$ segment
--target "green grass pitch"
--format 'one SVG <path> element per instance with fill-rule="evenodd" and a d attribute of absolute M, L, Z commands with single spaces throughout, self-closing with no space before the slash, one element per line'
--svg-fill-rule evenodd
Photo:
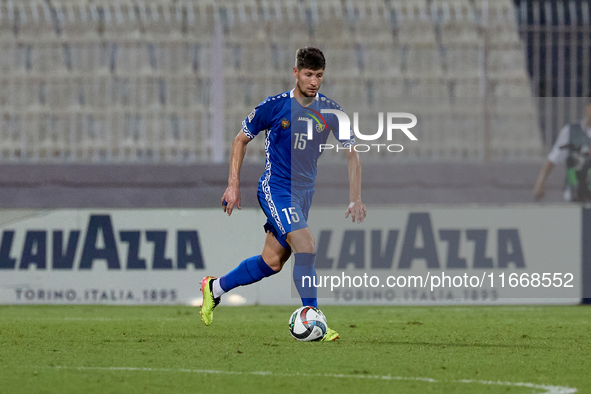
<path fill-rule="evenodd" d="M 332 343 L 294 341 L 289 335 L 287 322 L 295 306 L 218 307 L 212 327 L 206 327 L 200 322 L 198 308 L 178 306 L 157 307 L 89 306 L 0 306 L 0 393 L 304 393 L 570 393 L 591 393 L 591 307 L 577 306 L 453 307 L 385 307 L 323 306 L 330 326 L 340 332 L 342 339 Z"/>

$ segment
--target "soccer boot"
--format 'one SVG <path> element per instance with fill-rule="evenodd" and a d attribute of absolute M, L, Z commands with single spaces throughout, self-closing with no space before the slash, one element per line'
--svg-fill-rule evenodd
<path fill-rule="evenodd" d="M 200 313 L 203 322 L 207 327 L 212 323 L 213 319 L 213 311 L 220 302 L 222 297 L 214 298 L 213 296 L 212 287 L 213 281 L 217 279 L 217 278 L 210 276 L 206 276 L 201 282 L 201 291 L 203 296 Z"/>
<path fill-rule="evenodd" d="M 327 327 L 327 331 L 321 341 L 334 341 L 339 338 L 339 334 L 334 330 L 331 329 Z"/>

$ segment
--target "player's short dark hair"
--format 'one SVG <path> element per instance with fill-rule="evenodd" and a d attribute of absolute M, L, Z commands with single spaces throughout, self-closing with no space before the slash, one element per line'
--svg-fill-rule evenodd
<path fill-rule="evenodd" d="M 306 69 L 317 70 L 321 70 L 325 69 L 325 65 L 326 63 L 325 58 L 321 50 L 317 48 L 313 47 L 306 47 L 297 49 L 295 59 L 295 65 L 298 70 Z"/>

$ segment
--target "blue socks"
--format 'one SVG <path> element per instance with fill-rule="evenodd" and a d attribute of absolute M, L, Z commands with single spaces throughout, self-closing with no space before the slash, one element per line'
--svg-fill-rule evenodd
<path fill-rule="evenodd" d="M 295 253 L 295 262 L 293 272 L 293 278 L 295 285 L 302 300 L 303 306 L 312 306 L 317 308 L 317 288 L 313 285 L 315 281 L 316 273 L 314 266 L 314 264 L 316 253 Z M 302 281 L 302 277 L 310 277 L 310 283 L 308 280 Z"/>
<path fill-rule="evenodd" d="M 224 292 L 228 292 L 234 288 L 257 282 L 264 278 L 277 274 L 263 261 L 261 254 L 247 259 L 243 261 L 233 270 L 219 279 L 219 285 Z M 314 266 L 316 253 L 296 253 L 293 274 L 293 278 L 294 282 L 302 301 L 302 306 L 310 306 L 317 307 L 317 288 L 313 285 L 316 277 L 316 272 Z M 311 281 L 305 280 L 305 287 L 301 277 L 309 277 Z"/>
<path fill-rule="evenodd" d="M 246 285 L 257 282 L 264 278 L 275 274 L 276 272 L 265 263 L 261 255 L 254 256 L 243 261 L 233 270 L 219 279 L 219 283 L 222 289 L 227 292 L 236 287 Z"/>

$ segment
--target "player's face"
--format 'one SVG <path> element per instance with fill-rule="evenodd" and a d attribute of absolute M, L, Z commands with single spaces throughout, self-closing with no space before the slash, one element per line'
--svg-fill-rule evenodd
<path fill-rule="evenodd" d="M 296 88 L 300 91 L 303 96 L 308 97 L 315 97 L 321 85 L 323 77 L 324 71 L 323 69 L 319 70 L 305 69 L 298 70 L 297 67 L 294 67 L 293 72 L 296 79 Z"/>

